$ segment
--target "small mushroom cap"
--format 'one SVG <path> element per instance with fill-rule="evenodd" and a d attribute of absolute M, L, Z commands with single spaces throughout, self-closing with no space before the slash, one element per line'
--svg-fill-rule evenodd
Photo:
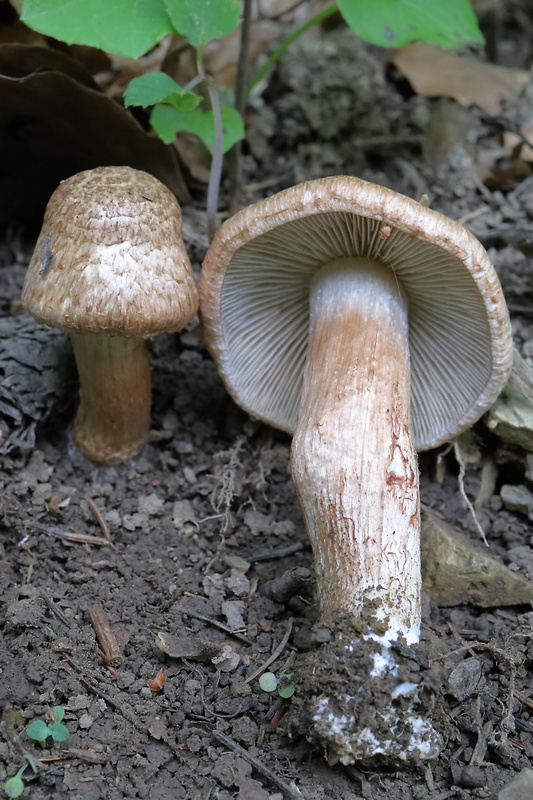
<path fill-rule="evenodd" d="M 62 182 L 52 195 L 47 206 L 41 232 L 25 278 L 22 296 L 23 305 L 39 322 L 58 328 L 94 333 L 104 332 L 129 336 L 147 336 L 181 329 L 196 312 L 198 304 L 197 290 L 188 256 L 182 238 L 181 210 L 173 194 L 152 175 L 127 167 L 103 167 L 79 173 Z"/>
<path fill-rule="evenodd" d="M 497 275 L 482 245 L 462 225 L 394 191 L 351 177 L 341 176 L 302 183 L 243 210 L 222 225 L 207 252 L 200 281 L 200 312 L 206 342 L 233 399 L 253 416 L 292 434 L 296 428 L 307 347 L 309 320 L 309 286 L 316 271 L 328 262 L 347 256 L 365 256 L 387 265 L 395 274 L 408 303 L 413 439 L 419 451 L 437 446 L 469 427 L 491 406 L 509 377 L 512 361 L 512 338 L 508 313 Z"/>

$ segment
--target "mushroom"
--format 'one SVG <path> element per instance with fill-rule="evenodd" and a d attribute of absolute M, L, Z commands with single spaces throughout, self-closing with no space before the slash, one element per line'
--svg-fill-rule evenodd
<path fill-rule="evenodd" d="M 223 224 L 207 251 L 200 282 L 200 314 L 207 346 L 232 397 L 251 415 L 293 435 L 291 471 L 313 548 L 320 620 L 325 625 L 350 616 L 368 624 L 367 635 L 385 647 L 396 640 L 410 646 L 420 640 L 421 611 L 419 483 L 416 449 L 425 450 L 446 442 L 476 422 L 495 400 L 508 378 L 513 358 L 509 318 L 498 278 L 482 246 L 463 226 L 394 191 L 351 177 L 340 176 L 302 183 L 243 210 Z M 374 745 L 353 747 L 343 763 L 370 751 Z M 412 748 L 422 758 L 435 749 L 411 742 Z M 331 714 L 331 707 L 317 701 L 322 721 Z M 334 716 L 332 739 L 340 738 L 339 716 Z M 385 656 L 385 672 L 394 673 Z"/>
<path fill-rule="evenodd" d="M 52 195 L 47 206 L 41 232 L 25 278 L 22 295 L 23 305 L 38 322 L 66 330 L 71 336 L 79 375 L 80 401 L 73 429 L 74 442 L 85 456 L 96 463 L 107 464 L 133 457 L 146 441 L 150 422 L 151 384 L 146 339 L 160 333 L 180 330 L 197 312 L 198 294 L 190 263 L 182 240 L 180 208 L 173 194 L 152 175 L 127 167 L 101 167 L 77 174 L 62 182 Z"/>

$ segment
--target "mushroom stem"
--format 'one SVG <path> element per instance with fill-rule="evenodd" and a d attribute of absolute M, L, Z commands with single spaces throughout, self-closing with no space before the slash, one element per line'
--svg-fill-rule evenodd
<path fill-rule="evenodd" d="M 141 449 L 147 438 L 150 423 L 151 387 L 149 364 L 146 344 L 144 338 L 91 334 L 71 333 L 79 377 L 79 391 L 80 401 L 73 429 L 73 436 L 76 446 L 87 458 L 96 463 L 108 464 L 133 457 Z"/>
<path fill-rule="evenodd" d="M 330 262 L 317 273 L 311 287 L 310 314 L 310 338 L 298 424 L 291 450 L 292 475 L 305 517 L 314 552 L 318 602 L 322 621 L 333 620 L 348 613 L 366 618 L 374 631 L 392 640 L 403 634 L 408 643 L 418 642 L 420 629 L 420 545 L 419 494 L 417 456 L 410 436 L 410 373 L 407 310 L 395 273 L 381 264 L 366 258 L 350 257 Z"/>

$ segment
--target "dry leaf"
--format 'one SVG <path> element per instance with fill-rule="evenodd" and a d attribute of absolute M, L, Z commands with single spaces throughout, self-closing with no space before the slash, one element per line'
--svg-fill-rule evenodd
<path fill-rule="evenodd" d="M 490 115 L 499 115 L 501 100 L 518 95 L 529 81 L 529 74 L 526 70 L 513 69 L 471 60 L 428 44 L 417 43 L 408 45 L 395 51 L 393 60 L 396 66 L 407 78 L 417 93 L 428 97 L 445 96 L 453 98 L 463 106 L 478 105 Z"/>
<path fill-rule="evenodd" d="M 156 637 L 155 643 L 157 648 L 172 658 L 186 658 L 192 660 L 201 660 L 208 661 L 220 652 L 222 646 L 203 640 L 202 638 L 194 636 L 187 637 L 174 635 L 166 632 L 160 631 Z"/>
<path fill-rule="evenodd" d="M 181 175 L 175 151 L 145 131 L 128 111 L 100 91 L 89 74 L 67 56 L 49 50 L 21 45 L 0 45 L 0 92 L 2 99 L 0 106 L 0 149 L 3 167 L 0 183 L 0 224 L 40 225 L 46 202 L 60 181 L 79 171 L 103 165 L 127 165 L 149 172 L 166 184 L 182 201 L 188 198 L 188 191 Z M 39 63 L 39 50 L 42 62 L 52 67 L 50 71 L 34 69 L 35 62 Z"/>
<path fill-rule="evenodd" d="M 533 162 L 533 120 L 529 120 L 521 126 L 520 130 L 521 136 L 515 133 L 507 131 L 503 133 L 503 147 L 506 155 L 511 156 L 515 154 L 515 148 L 519 147 L 518 157 L 524 161 Z M 524 140 L 529 143 L 525 145 Z"/>

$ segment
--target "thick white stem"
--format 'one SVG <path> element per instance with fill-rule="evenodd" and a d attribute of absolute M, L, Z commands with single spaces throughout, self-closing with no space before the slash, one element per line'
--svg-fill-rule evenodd
<path fill-rule="evenodd" d="M 312 286 L 310 308 L 310 341 L 297 431 L 293 440 L 291 456 L 292 474 L 314 550 L 318 603 L 322 620 L 331 620 L 346 614 L 362 615 L 373 623 L 374 631 L 394 640 L 403 634 L 408 643 L 418 642 L 420 626 L 420 593 L 419 494 L 417 456 L 410 435 L 410 393 L 407 309 L 394 273 L 379 263 L 363 258 L 344 258 L 322 267 Z"/>

